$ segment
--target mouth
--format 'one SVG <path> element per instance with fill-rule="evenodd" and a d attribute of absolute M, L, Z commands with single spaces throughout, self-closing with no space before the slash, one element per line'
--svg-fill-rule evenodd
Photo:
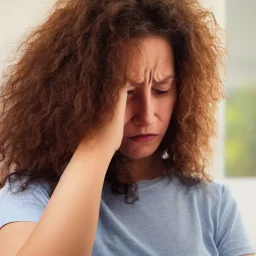
<path fill-rule="evenodd" d="M 153 140 L 154 140 L 154 138 L 158 135 L 154 134 L 140 134 L 142 135 L 138 135 L 128 138 L 132 140 L 133 141 L 138 142 L 142 142 L 146 143 L 144 142 L 149 142 Z"/>

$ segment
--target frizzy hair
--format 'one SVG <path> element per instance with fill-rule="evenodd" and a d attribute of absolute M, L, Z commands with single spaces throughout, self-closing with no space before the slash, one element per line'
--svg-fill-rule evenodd
<path fill-rule="evenodd" d="M 223 67 L 223 58 L 225 51 L 219 36 L 221 31 L 212 13 L 201 7 L 196 0 L 89 0 L 80 1 L 76 0 L 63 1 L 59 0 L 46 21 L 35 29 L 20 46 L 21 57 L 6 70 L 0 96 L 1 108 L 0 122 L 1 188 L 9 178 L 19 178 L 25 175 L 30 178 L 22 185 L 22 191 L 32 182 L 44 180 L 50 182 L 52 193 L 75 150 L 82 138 L 95 136 L 100 128 L 112 118 L 118 93 L 124 83 L 125 50 L 128 43 L 147 36 L 156 35 L 165 37 L 170 43 L 174 51 L 177 93 L 176 103 L 167 132 L 159 148 L 170 156 L 163 160 L 168 169 L 168 174 L 178 177 L 180 181 L 188 186 L 195 185 L 203 181 L 212 181 L 206 170 L 212 156 L 211 137 L 216 136 L 217 128 L 215 117 L 218 102 L 224 98 L 219 70 Z M 137 200 L 136 187 L 129 173 L 129 159 L 116 152 L 111 161 L 105 178 L 112 181 L 112 193 L 117 194 L 125 194 L 126 203 L 130 197 Z M 121 185 L 118 178 L 121 171 L 125 172 L 130 182 Z"/>

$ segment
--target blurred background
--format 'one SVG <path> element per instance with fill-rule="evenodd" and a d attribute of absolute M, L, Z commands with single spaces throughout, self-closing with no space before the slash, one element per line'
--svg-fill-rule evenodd
<path fill-rule="evenodd" d="M 255 14 L 256 8 L 256 0 L 200 0 L 204 6 L 213 10 L 218 21 L 222 27 L 226 32 L 226 36 L 225 40 L 228 52 L 228 58 L 225 77 L 223 77 L 227 99 L 220 104 L 219 112 L 217 117 L 219 122 L 219 139 L 216 146 L 216 153 L 215 160 L 213 164 L 212 172 L 218 182 L 226 184 L 230 187 L 240 207 L 243 218 L 253 242 L 256 247 L 256 201 L 255 197 L 256 193 L 256 47 L 256 18 Z"/>
<path fill-rule="evenodd" d="M 240 207 L 243 218 L 255 246 L 256 246 L 256 201 L 255 197 L 256 193 L 256 48 L 256 17 L 255 13 L 256 9 L 256 0 L 201 0 L 202 5 L 212 9 L 219 23 L 226 31 L 225 43 L 227 44 L 229 58 L 226 70 L 226 75 L 223 79 L 225 86 L 225 92 L 228 98 L 221 103 L 217 117 L 219 124 L 219 138 L 216 144 L 216 151 L 214 161 L 211 170 L 217 182 L 227 184 L 231 189 Z M 0 74 L 10 62 L 15 53 L 16 48 L 19 43 L 30 30 L 45 19 L 49 13 L 51 7 L 55 1 L 53 0 L 9 0 L 0 2 Z"/>

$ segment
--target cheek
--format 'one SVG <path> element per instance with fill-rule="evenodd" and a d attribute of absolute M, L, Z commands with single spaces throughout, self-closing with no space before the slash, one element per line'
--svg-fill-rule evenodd
<path fill-rule="evenodd" d="M 123 120 L 125 120 L 124 124 L 127 124 L 132 117 L 132 109 L 130 104 L 127 104 L 126 106 L 125 115 L 125 119 Z"/>
<path fill-rule="evenodd" d="M 175 104 L 175 100 L 172 96 L 171 98 L 167 98 L 158 105 L 158 113 L 161 120 L 165 123 L 169 123 L 170 120 L 174 109 Z"/>
<path fill-rule="evenodd" d="M 163 101 L 161 105 L 161 114 L 165 116 L 165 115 L 172 113 L 174 107 L 174 103 L 175 103 L 173 98 L 168 98 L 170 99 L 166 99 L 166 101 Z M 162 110 L 164 109 L 165 111 Z"/>

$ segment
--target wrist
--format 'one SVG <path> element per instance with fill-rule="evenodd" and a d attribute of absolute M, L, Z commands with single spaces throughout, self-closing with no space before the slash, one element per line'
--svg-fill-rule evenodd
<path fill-rule="evenodd" d="M 83 158 L 86 156 L 94 157 L 94 155 L 96 159 L 100 157 L 103 157 L 107 159 L 111 160 L 115 152 L 115 150 L 113 150 L 110 148 L 100 146 L 95 143 L 94 142 L 94 146 L 91 142 L 90 144 L 80 143 L 75 151 L 74 155 L 79 158 Z"/>

